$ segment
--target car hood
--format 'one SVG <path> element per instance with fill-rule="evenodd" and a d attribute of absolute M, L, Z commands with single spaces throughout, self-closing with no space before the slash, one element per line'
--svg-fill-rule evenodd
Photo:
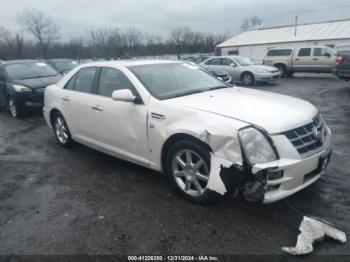
<path fill-rule="evenodd" d="M 21 80 L 17 79 L 10 81 L 14 84 L 21 85 L 32 88 L 32 89 L 41 88 L 45 88 L 50 85 L 57 83 L 62 77 L 61 75 L 58 75 L 56 76 L 43 77 L 37 78 L 25 79 Z"/>
<path fill-rule="evenodd" d="M 251 89 L 234 87 L 200 93 L 182 97 L 165 100 L 163 101 L 174 106 L 179 106 L 216 114 L 243 121 L 249 124 L 253 124 L 264 128 L 268 133 L 273 134 L 280 133 L 303 125 L 312 120 L 317 113 L 317 109 L 307 101 L 279 94 Z"/>

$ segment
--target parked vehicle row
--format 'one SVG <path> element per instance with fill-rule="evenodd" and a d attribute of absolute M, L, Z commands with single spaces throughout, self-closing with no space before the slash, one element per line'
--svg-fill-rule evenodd
<path fill-rule="evenodd" d="M 61 74 L 64 75 L 66 74 L 80 64 L 76 61 L 71 59 L 49 59 L 44 61 L 52 67 Z"/>
<path fill-rule="evenodd" d="M 228 85 L 195 65 L 179 61 L 147 60 L 143 61 L 123 61 L 99 62 L 83 65 L 74 69 L 56 84 L 46 88 L 45 95 L 44 117 L 48 125 L 53 129 L 57 142 L 64 147 L 68 147 L 75 141 L 116 157 L 165 173 L 181 196 L 195 203 L 208 203 L 225 194 L 234 195 L 242 190 L 246 198 L 266 203 L 271 203 L 291 195 L 315 182 L 323 173 L 329 162 L 331 151 L 331 132 L 316 108 L 308 102 L 282 95 Z"/>

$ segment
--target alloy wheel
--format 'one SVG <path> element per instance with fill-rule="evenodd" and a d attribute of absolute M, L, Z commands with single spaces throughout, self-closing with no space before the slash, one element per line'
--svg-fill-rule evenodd
<path fill-rule="evenodd" d="M 243 74 L 242 81 L 244 85 L 251 85 L 253 81 L 252 75 L 250 74 L 245 74 L 244 76 Z"/>
<path fill-rule="evenodd" d="M 64 120 L 60 116 L 56 118 L 55 123 L 55 133 L 59 142 L 64 145 L 68 142 L 69 136 L 68 129 L 66 125 Z"/>
<path fill-rule="evenodd" d="M 194 197 L 202 196 L 207 186 L 209 178 L 209 169 L 206 163 L 202 157 L 193 151 L 188 149 L 184 149 L 179 151 L 174 157 L 172 163 L 172 174 L 179 188 L 187 194 Z"/>
<path fill-rule="evenodd" d="M 18 116 L 18 112 L 17 107 L 13 99 L 10 99 L 9 102 L 9 107 L 11 115 L 15 118 Z"/>

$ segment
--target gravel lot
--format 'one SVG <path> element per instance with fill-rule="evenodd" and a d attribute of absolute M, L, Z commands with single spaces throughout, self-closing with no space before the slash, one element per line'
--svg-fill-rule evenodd
<path fill-rule="evenodd" d="M 290 95 L 308 100 L 319 108 L 333 132 L 333 158 L 326 174 L 310 187 L 288 199 L 289 204 L 301 213 L 292 210 L 285 201 L 269 205 L 253 204 L 247 203 L 240 199 L 224 199 L 214 206 L 204 207 L 191 204 L 178 197 L 168 182 L 165 176 L 141 167 L 108 156 L 81 145 L 77 145 L 68 150 L 58 146 L 51 131 L 46 125 L 40 114 L 34 114 L 24 119 L 14 120 L 5 112 L 0 112 L 0 254 L 190 254 L 282 254 L 280 250 L 281 246 L 291 246 L 295 244 L 299 225 L 304 214 L 320 217 L 334 223 L 348 234 L 350 230 L 350 171 L 350 100 L 349 96 L 350 84 L 336 79 L 330 75 L 297 75 L 292 78 L 279 80 L 274 83 L 256 86 L 256 88 Z M 315 246 L 315 254 L 350 254 L 349 242 L 343 245 L 327 240 Z"/>

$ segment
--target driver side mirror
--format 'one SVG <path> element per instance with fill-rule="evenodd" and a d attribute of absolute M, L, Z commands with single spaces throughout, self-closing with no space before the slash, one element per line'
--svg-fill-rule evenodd
<path fill-rule="evenodd" d="M 236 64 L 232 63 L 231 62 L 230 66 L 234 67 L 238 66 Z"/>
<path fill-rule="evenodd" d="M 117 90 L 113 91 L 112 96 L 112 100 L 116 101 L 129 102 L 135 102 L 135 97 L 129 89 L 124 89 L 120 90 Z"/>
<path fill-rule="evenodd" d="M 328 57 L 332 57 L 331 56 L 329 53 L 325 53 L 324 56 Z"/>

